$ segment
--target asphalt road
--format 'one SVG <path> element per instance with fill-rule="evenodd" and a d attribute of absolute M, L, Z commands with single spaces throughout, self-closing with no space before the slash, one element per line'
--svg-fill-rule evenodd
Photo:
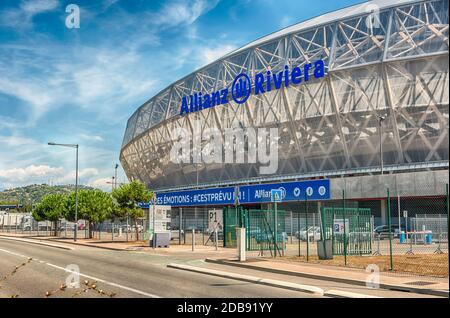
<path fill-rule="evenodd" d="M 51 247 L 3 239 L 0 238 L 0 297 L 67 297 L 109 297 L 113 293 L 113 297 L 213 297 L 221 298 L 284 297 L 319 297 L 311 294 L 272 287 L 167 268 L 167 263 L 174 262 L 194 265 L 201 260 L 178 259 L 165 256 L 152 255 L 136 252 L 129 252 L 109 251 L 92 248 L 82 248 L 74 247 L 74 250 L 64 250 Z M 65 267 L 71 264 L 75 264 L 79 267 L 81 284 L 80 288 L 60 290 L 60 285 L 64 284 L 69 273 L 65 271 Z M 16 265 L 20 267 L 14 272 Z M 83 281 L 88 281 L 87 286 Z M 95 288 L 91 287 L 95 282 Z"/>
<path fill-rule="evenodd" d="M 206 263 L 200 255 L 173 255 L 149 253 L 141 251 L 114 251 L 82 246 L 58 243 L 58 245 L 67 246 L 73 250 L 67 250 L 8 239 L 0 237 L 0 297 L 49 297 L 53 298 L 62 297 L 134 297 L 170 297 L 193 298 L 199 297 L 230 298 L 252 298 L 261 297 L 271 298 L 276 297 L 315 298 L 320 297 L 313 294 L 218 277 L 165 267 L 170 263 L 179 263 L 229 272 L 314 286 L 327 290 L 334 290 L 354 292 L 364 295 L 383 297 L 435 297 L 427 295 L 380 289 L 369 289 L 365 287 L 308 278 L 294 277 L 216 264 Z M 65 269 L 69 264 L 78 266 L 80 274 L 80 288 L 60 288 L 70 274 Z"/>

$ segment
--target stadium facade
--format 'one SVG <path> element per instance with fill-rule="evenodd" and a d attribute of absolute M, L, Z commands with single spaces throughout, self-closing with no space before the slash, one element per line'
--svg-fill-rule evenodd
<path fill-rule="evenodd" d="M 142 105 L 128 120 L 120 155 L 120 161 L 129 179 L 140 180 L 158 192 L 183 190 L 195 188 L 208 188 L 325 178 L 330 180 L 331 198 L 338 197 L 343 187 L 349 189 L 348 198 L 384 198 L 386 185 L 396 189 L 396 193 L 414 196 L 433 195 L 441 192 L 448 180 L 449 140 L 449 47 L 448 0 L 417 1 L 405 0 L 395 1 L 381 0 L 363 3 L 319 16 L 291 26 L 256 40 L 175 82 Z M 260 174 L 261 163 L 173 163 L 170 159 L 170 152 L 175 140 L 172 132 L 180 127 L 192 134 L 195 122 L 201 122 L 201 130 L 215 127 L 223 131 L 229 128 L 278 128 L 279 166 L 275 174 L 266 175 Z M 267 82 L 258 84 L 257 74 L 276 74 L 281 74 L 286 70 L 289 81 L 269 90 Z M 243 74 L 250 78 L 250 91 L 245 99 L 236 99 L 233 95 L 235 79 Z M 216 92 L 226 93 L 226 103 L 195 104 L 194 97 L 201 93 L 212 98 Z M 316 61 L 322 61 L 325 73 L 313 76 Z M 294 68 L 298 68 L 303 80 L 293 84 Z"/>

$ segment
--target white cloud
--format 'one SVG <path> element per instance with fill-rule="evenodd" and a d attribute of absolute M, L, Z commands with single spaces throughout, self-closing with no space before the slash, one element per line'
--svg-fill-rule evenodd
<path fill-rule="evenodd" d="M 209 48 L 204 48 L 201 52 L 200 56 L 199 57 L 199 62 L 204 64 L 202 65 L 204 65 L 208 64 L 220 58 L 236 49 L 235 45 L 229 44 L 221 44 L 217 46 Z"/>
<path fill-rule="evenodd" d="M 32 182 L 36 180 L 45 180 L 54 177 L 63 175 L 64 171 L 63 167 L 51 167 L 47 165 L 31 165 L 24 168 L 15 168 L 0 170 L 0 179 L 7 180 L 7 181 L 16 183 L 21 182 Z"/>
<path fill-rule="evenodd" d="M 39 14 L 51 11 L 56 9 L 59 5 L 58 0 L 29 0 L 21 2 L 19 7 L 17 8 L 10 9 L 0 12 L 0 26 L 4 26 L 13 28 L 22 29 L 30 28 L 32 25 L 32 21 L 33 17 Z"/>
<path fill-rule="evenodd" d="M 143 100 L 151 95 L 150 91 L 154 87 L 156 80 L 150 77 L 151 69 L 142 67 L 145 62 L 145 56 L 138 54 L 128 47 L 114 50 L 106 46 L 102 48 L 85 46 L 78 47 L 76 51 L 67 50 L 64 46 L 47 43 L 47 50 L 30 51 L 21 47 L 4 47 L 0 44 L 0 72 L 3 76 L 0 80 L 0 93 L 11 96 L 25 102 L 30 108 L 27 112 L 27 117 L 22 124 L 32 126 L 49 111 L 59 108 L 63 105 L 83 108 L 114 119 L 114 111 L 119 111 L 120 107 L 138 98 Z M 18 52 L 22 57 L 20 63 L 11 63 L 9 55 Z"/>
<path fill-rule="evenodd" d="M 104 141 L 104 138 L 98 135 L 93 135 L 83 133 L 79 134 L 79 136 L 81 139 L 97 142 L 101 142 Z"/>
<path fill-rule="evenodd" d="M 90 178 L 97 176 L 99 172 L 96 168 L 86 168 L 84 169 L 80 169 L 78 173 L 78 176 L 80 184 L 85 184 L 89 182 Z M 63 176 L 52 179 L 52 182 L 56 184 L 74 184 L 75 182 L 76 172 L 77 171 L 73 170 L 72 171 L 65 173 Z"/>
<path fill-rule="evenodd" d="M 48 11 L 54 10 L 59 5 L 58 0 L 28 0 L 30 1 L 25 1 L 21 3 L 21 8 L 27 15 L 31 16 Z"/>
<path fill-rule="evenodd" d="M 13 168 L 0 170 L 0 189 L 21 186 L 31 184 L 35 184 L 50 183 L 54 185 L 57 184 L 63 185 L 64 184 L 74 184 L 76 174 L 75 170 L 67 171 L 62 167 L 54 167 L 47 165 L 30 165 L 22 168 Z M 95 168 L 85 168 L 79 170 L 78 176 L 79 178 L 79 184 L 90 184 L 93 177 L 98 177 L 99 171 Z"/>
<path fill-rule="evenodd" d="M 87 185 L 91 187 L 100 189 L 104 191 L 111 191 L 112 186 L 111 181 L 112 183 L 112 178 L 101 178 L 97 179 L 94 179 L 87 183 Z"/>
<path fill-rule="evenodd" d="M 186 1 L 177 0 L 164 4 L 162 8 L 157 12 L 151 15 L 152 17 L 152 23 L 158 26 L 163 27 L 172 27 L 180 25 L 189 25 L 195 22 L 199 17 L 212 9 L 217 5 L 219 1 L 196 0 Z"/>
<path fill-rule="evenodd" d="M 282 28 L 284 28 L 292 24 L 292 18 L 288 16 L 283 16 L 280 22 L 279 26 Z"/>
<path fill-rule="evenodd" d="M 54 96 L 51 96 L 49 90 L 45 89 L 48 84 L 35 82 L 26 78 L 18 79 L 9 77 L 11 78 L 5 79 L 0 79 L 0 93 L 7 95 L 13 96 L 16 98 L 26 102 L 32 107 L 32 112 L 29 112 L 30 115 L 29 120 L 36 120 L 42 114 L 49 110 L 51 103 L 55 101 Z"/>

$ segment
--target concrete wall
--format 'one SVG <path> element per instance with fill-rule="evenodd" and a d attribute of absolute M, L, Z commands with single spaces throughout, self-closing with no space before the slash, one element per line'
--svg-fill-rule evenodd
<path fill-rule="evenodd" d="M 426 171 L 402 173 L 369 176 L 347 177 L 330 179 L 331 195 L 332 199 L 342 199 L 342 190 L 345 189 L 345 194 L 347 199 L 360 198 L 382 198 L 387 197 L 387 188 L 389 188 L 391 196 L 420 196 L 441 195 L 445 195 L 445 187 L 449 182 L 449 170 L 438 170 L 436 171 Z"/>

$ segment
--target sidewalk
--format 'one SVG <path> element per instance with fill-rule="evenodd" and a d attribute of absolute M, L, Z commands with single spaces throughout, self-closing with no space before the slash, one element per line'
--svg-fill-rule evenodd
<path fill-rule="evenodd" d="M 279 274 L 317 279 L 350 284 L 364 286 L 370 274 L 361 269 L 340 267 L 314 263 L 292 262 L 283 260 L 265 259 L 260 258 L 256 259 L 249 259 L 244 262 L 239 262 L 234 258 L 207 258 L 206 261 L 212 263 L 250 269 Z M 380 288 L 394 290 L 398 290 L 448 297 L 449 285 L 449 278 L 441 278 L 407 275 L 403 275 L 399 274 L 394 276 L 390 273 L 380 272 L 379 279 Z"/>
<path fill-rule="evenodd" d="M 362 269 L 327 265 L 315 263 L 296 262 L 280 259 L 250 257 L 246 262 L 239 262 L 235 259 L 236 255 L 236 249 L 219 247 L 217 252 L 213 246 L 196 245 L 193 252 L 191 245 L 172 245 L 167 248 L 158 248 L 154 249 L 148 246 L 148 241 L 135 241 L 125 242 L 91 239 L 78 239 L 76 243 L 70 238 L 47 237 L 41 236 L 37 237 L 10 233 L 0 233 L 0 236 L 28 239 L 38 242 L 55 242 L 75 246 L 95 248 L 118 251 L 132 251 L 163 256 L 172 256 L 184 258 L 206 259 L 206 262 L 251 270 L 256 270 L 268 273 L 284 275 L 292 277 L 301 277 L 362 286 L 366 286 L 366 281 L 370 275 Z M 414 275 L 406 275 L 380 272 L 379 280 L 380 288 L 386 289 L 407 291 L 438 296 L 448 297 L 449 285 L 449 279 Z"/>
<path fill-rule="evenodd" d="M 27 239 L 42 242 L 57 242 L 59 243 L 85 247 L 90 247 L 108 250 L 121 251 L 138 251 L 151 254 L 181 256 L 191 256 L 195 255 L 196 258 L 219 257 L 232 257 L 236 255 L 236 249 L 232 249 L 220 247 L 216 251 L 214 246 L 196 245 L 193 252 L 191 244 L 181 245 L 175 244 L 171 245 L 167 248 L 153 248 L 148 246 L 148 241 L 116 241 L 92 239 L 78 239 L 74 243 L 73 238 L 69 238 L 49 236 L 32 236 L 20 234 L 8 233 L 0 233 L 0 236 Z"/>

